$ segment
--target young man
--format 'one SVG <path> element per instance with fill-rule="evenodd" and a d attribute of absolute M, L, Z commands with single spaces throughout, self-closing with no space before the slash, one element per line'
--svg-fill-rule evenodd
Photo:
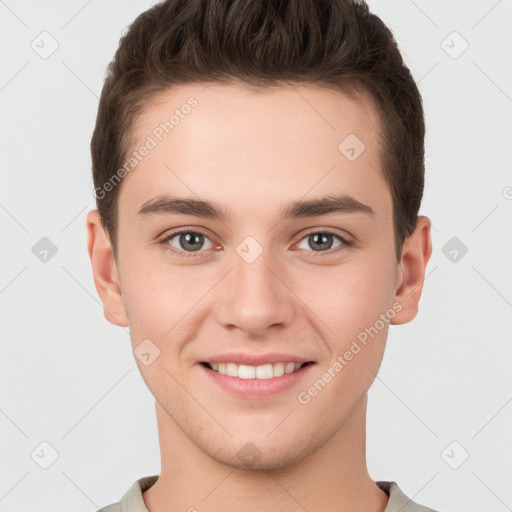
<path fill-rule="evenodd" d="M 363 3 L 344 0 L 218 0 L 192 1 L 168 0 L 139 15 L 122 39 L 103 87 L 91 149 L 98 209 L 87 214 L 88 246 L 96 285 L 108 322 L 129 328 L 137 365 L 155 400 L 161 450 L 161 474 L 138 479 L 119 502 L 101 510 L 131 512 L 302 510 L 328 512 L 416 512 L 432 510 L 411 501 L 393 481 L 373 481 L 366 467 L 365 436 L 367 393 L 380 367 L 390 324 L 405 324 L 416 316 L 431 247 L 429 218 L 418 215 L 424 184 L 424 120 L 420 95 L 388 28 Z"/>

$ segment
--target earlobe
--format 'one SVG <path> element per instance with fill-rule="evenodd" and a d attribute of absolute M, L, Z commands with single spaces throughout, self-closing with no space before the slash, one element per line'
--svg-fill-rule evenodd
<path fill-rule="evenodd" d="M 405 240 L 403 245 L 399 271 L 401 276 L 399 285 L 395 293 L 394 302 L 401 305 L 400 311 L 395 316 L 391 322 L 393 324 L 403 324 L 409 322 L 414 319 L 418 312 L 418 307 L 423 287 L 427 265 L 432 252 L 431 231 L 431 223 L 427 216 L 419 216 L 415 230 L 412 235 Z"/>
<path fill-rule="evenodd" d="M 95 286 L 103 305 L 105 318 L 112 324 L 124 327 L 128 326 L 128 323 L 116 263 L 110 242 L 103 228 L 98 210 L 93 210 L 88 212 L 86 222 L 88 251 L 92 266 L 93 275 Z"/>

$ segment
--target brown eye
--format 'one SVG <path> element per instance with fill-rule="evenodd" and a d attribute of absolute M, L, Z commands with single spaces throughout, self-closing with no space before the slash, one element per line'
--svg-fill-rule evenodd
<path fill-rule="evenodd" d="M 171 252 L 188 256 L 186 253 L 192 253 L 201 251 L 203 249 L 209 249 L 215 246 L 208 237 L 200 233 L 192 231 L 182 231 L 171 234 L 161 241 Z"/>
<path fill-rule="evenodd" d="M 180 247 L 185 250 L 190 250 L 195 251 L 199 250 L 202 246 L 204 242 L 204 236 L 198 233 L 194 233 L 188 232 L 190 233 L 184 233 L 178 235 L 178 240 Z"/>
<path fill-rule="evenodd" d="M 324 233 L 316 233 L 318 234 L 308 235 L 308 242 L 309 246 L 313 248 L 314 251 L 325 249 L 327 250 L 331 248 L 333 244 L 333 235 Z"/>
<path fill-rule="evenodd" d="M 346 240 L 339 235 L 328 231 L 319 231 L 315 232 L 312 232 L 304 237 L 299 244 L 305 242 L 306 247 L 298 247 L 307 250 L 312 250 L 315 252 L 324 252 L 329 250 L 334 247 L 336 248 L 342 245 L 349 245 Z M 337 238 L 338 242 L 336 246 L 336 240 Z"/>

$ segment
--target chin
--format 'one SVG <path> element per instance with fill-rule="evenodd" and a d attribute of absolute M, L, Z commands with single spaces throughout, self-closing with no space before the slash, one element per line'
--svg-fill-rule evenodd
<path fill-rule="evenodd" d="M 209 446 L 205 451 L 214 459 L 231 467 L 241 470 L 260 470 L 262 471 L 283 469 L 299 462 L 313 452 L 318 447 L 313 443 L 308 446 L 304 440 L 293 440 L 288 435 L 288 445 L 276 437 L 275 441 L 263 438 L 263 439 L 258 438 L 253 442 L 246 440 L 240 442 L 234 441 L 231 446 L 220 449 L 217 445 L 213 451 Z"/>

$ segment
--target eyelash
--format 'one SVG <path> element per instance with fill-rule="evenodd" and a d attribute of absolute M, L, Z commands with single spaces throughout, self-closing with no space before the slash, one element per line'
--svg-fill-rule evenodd
<path fill-rule="evenodd" d="M 177 250 L 168 243 L 170 240 L 178 235 L 185 234 L 199 234 L 207 238 L 210 238 L 205 234 L 198 230 L 197 231 L 191 230 L 182 230 L 170 234 L 158 241 L 163 247 L 164 250 L 168 251 L 177 256 L 188 258 L 198 257 L 202 251 L 192 252 Z M 305 234 L 298 242 L 299 243 L 304 239 L 313 234 L 325 234 L 332 235 L 337 238 L 343 243 L 338 247 L 332 250 L 330 249 L 326 251 L 317 251 L 319 252 L 311 251 L 314 257 L 327 257 L 323 255 L 331 255 L 337 252 L 344 247 L 352 247 L 355 243 L 340 234 L 339 233 L 329 229 L 319 230 L 313 230 Z"/>

